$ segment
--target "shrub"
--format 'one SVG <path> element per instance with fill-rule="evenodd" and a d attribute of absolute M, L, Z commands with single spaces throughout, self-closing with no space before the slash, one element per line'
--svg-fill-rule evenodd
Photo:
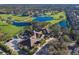
<path fill-rule="evenodd" d="M 10 55 L 17 55 L 19 54 L 15 51 L 14 51 L 8 47 L 9 46 L 2 44 L 4 43 L 0 43 L 0 46 L 3 51 Z"/>
<path fill-rule="evenodd" d="M 40 41 L 42 42 L 39 44 L 43 45 L 46 41 L 44 39 Z"/>
<path fill-rule="evenodd" d="M 31 48 L 33 49 L 29 51 L 28 54 L 30 55 L 34 54 L 37 49 L 38 49 L 36 45 L 35 47 Z"/>

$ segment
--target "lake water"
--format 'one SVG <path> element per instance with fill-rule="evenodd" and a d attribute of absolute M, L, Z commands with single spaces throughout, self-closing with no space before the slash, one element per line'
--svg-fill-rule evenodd
<path fill-rule="evenodd" d="M 67 27 L 67 25 L 66 21 L 63 21 L 58 24 L 62 27 Z"/>
<path fill-rule="evenodd" d="M 53 17 L 37 17 L 32 21 L 42 22 L 49 21 L 53 20 Z"/>
<path fill-rule="evenodd" d="M 30 26 L 32 24 L 29 22 L 21 22 L 13 21 L 12 25 L 19 26 Z"/>
<path fill-rule="evenodd" d="M 35 17 L 37 18 L 33 19 L 33 21 L 38 22 L 44 22 L 54 20 L 56 20 L 51 17 Z M 29 22 L 21 22 L 13 21 L 12 25 L 19 26 L 28 26 L 33 25 Z M 67 25 L 66 21 L 63 21 L 58 23 L 61 27 L 67 27 Z"/>

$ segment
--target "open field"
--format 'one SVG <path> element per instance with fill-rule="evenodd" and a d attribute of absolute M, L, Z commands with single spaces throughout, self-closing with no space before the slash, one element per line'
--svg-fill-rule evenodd
<path fill-rule="evenodd" d="M 0 14 L 0 17 L 4 19 L 7 19 L 9 16 L 11 19 L 11 20 L 24 21 L 29 22 L 30 20 L 31 22 L 33 18 L 29 16 L 25 17 L 26 16 L 21 17 L 23 16 L 18 16 L 10 14 Z"/>
<path fill-rule="evenodd" d="M 66 15 L 64 11 L 62 12 L 60 12 L 56 14 L 50 16 L 56 19 L 60 19 L 61 16 L 63 16 L 63 19 L 66 19 Z"/>
<path fill-rule="evenodd" d="M 21 27 L 18 27 L 11 24 L 9 24 L 5 22 L 0 21 L 0 32 L 3 33 L 4 33 L 4 37 L 2 38 L 0 38 L 1 39 L 9 39 L 21 31 L 24 27 L 25 26 Z M 5 20 L 9 17 L 11 17 L 11 20 L 18 21 L 22 21 L 29 22 L 30 21 L 31 23 L 32 18 L 30 17 L 26 17 L 16 16 L 9 14 L 0 14 L 1 19 L 4 19 Z"/>
<path fill-rule="evenodd" d="M 5 23 L 4 24 L 1 20 L 0 23 L 0 32 L 3 33 L 4 33 L 4 37 L 1 39 L 6 39 L 4 40 L 9 39 L 18 33 L 23 30 L 24 26 L 22 27 L 18 27 L 11 24 Z M 5 20 L 8 18 L 6 17 L 11 17 L 12 19 L 10 20 L 20 21 L 31 22 L 34 18 L 29 16 L 27 17 L 23 16 L 25 17 L 19 16 L 17 16 L 9 14 L 0 14 L 0 17 L 4 19 Z M 52 17 L 56 20 L 47 21 L 45 22 L 50 22 L 52 24 L 56 24 L 64 20 L 66 20 L 65 12 L 59 12 L 59 13 L 51 15 L 49 16 Z M 59 17 L 62 16 L 62 18 Z M 49 14 L 50 14 L 50 13 L 49 12 Z"/>
<path fill-rule="evenodd" d="M 3 24 L 5 23 L 0 22 L 0 25 L 4 25 L 5 26 L 0 26 L 0 32 L 4 33 L 4 37 L 1 39 L 9 39 L 13 36 L 15 35 L 23 29 L 23 27 L 17 27 L 10 24 L 6 25 Z"/>
<path fill-rule="evenodd" d="M 52 17 L 56 20 L 46 21 L 49 22 L 52 24 L 56 24 L 62 21 L 67 20 L 66 17 L 66 16 L 65 12 L 62 12 L 55 14 L 49 16 Z"/>

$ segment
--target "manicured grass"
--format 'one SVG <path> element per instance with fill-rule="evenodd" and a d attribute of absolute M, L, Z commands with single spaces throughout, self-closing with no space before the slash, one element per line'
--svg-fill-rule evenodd
<path fill-rule="evenodd" d="M 4 25 L 4 23 L 0 21 L 0 25 Z"/>
<path fill-rule="evenodd" d="M 16 33 L 20 32 L 23 29 L 23 27 L 17 27 L 10 24 L 9 24 L 5 26 L 0 26 L 0 28 L 1 29 L 0 32 L 3 32 L 5 34 L 4 36 L 3 39 L 10 39 L 12 36 L 16 35 Z M 1 23 L 1 22 L 0 22 Z M 3 24 L 3 23 L 2 24 Z M 0 24 L 1 25 L 1 24 Z"/>
<path fill-rule="evenodd" d="M 1 21 L 0 20 L 0 32 L 3 32 L 5 34 L 3 39 L 7 39 L 12 37 L 18 33 L 22 30 L 23 30 L 24 27 L 17 27 L 13 25 L 4 23 Z M 66 17 L 65 12 L 60 12 L 52 15 L 51 16 L 49 12 L 50 17 L 52 17 L 56 20 L 46 21 L 52 24 L 56 24 L 64 20 L 66 20 Z M 13 20 L 22 21 L 30 22 L 34 19 L 33 18 L 28 16 L 28 17 L 23 16 L 25 17 L 20 16 L 16 16 L 11 14 L 0 14 L 1 17 L 5 19 L 3 20 L 7 19 L 7 17 L 11 16 Z M 63 16 L 63 18 L 60 18 L 60 16 Z M 7 25 L 5 26 L 1 26 L 2 25 Z"/>
<path fill-rule="evenodd" d="M 49 22 L 54 25 L 55 24 L 59 23 L 60 22 L 64 20 L 53 20 Z"/>
<path fill-rule="evenodd" d="M 58 22 L 66 21 L 67 20 L 65 12 L 63 11 L 64 12 L 60 12 L 56 14 L 51 15 L 49 12 L 50 17 L 53 17 L 54 19 L 55 20 L 48 21 L 46 21 L 50 24 L 54 25 L 60 23 Z M 45 26 L 46 29 L 49 25 L 46 25 L 48 26 Z M 63 16 L 63 18 L 60 18 L 60 16 Z"/>
<path fill-rule="evenodd" d="M 56 14 L 50 16 L 53 17 L 55 19 L 60 19 L 60 16 L 64 16 L 63 17 L 62 19 L 66 19 L 66 15 L 64 11 L 62 12 L 60 12 Z"/>
<path fill-rule="evenodd" d="M 22 30 L 23 30 L 24 26 L 22 27 L 17 27 L 13 25 L 5 23 L 4 24 L 1 20 L 0 23 L 0 32 L 4 33 L 5 34 L 3 38 L 0 39 L 9 39 L 18 33 Z M 8 16 L 9 18 L 9 16 L 14 20 L 21 21 L 25 21 L 29 22 L 29 19 L 31 22 L 32 18 L 31 17 L 27 17 L 17 16 L 9 14 L 0 14 L 0 17 L 2 17 L 2 19 L 6 20 Z"/>
<path fill-rule="evenodd" d="M 5 34 L 4 37 L 2 39 L 10 39 L 13 36 L 16 35 L 16 33 L 19 33 L 24 27 L 16 27 L 17 26 L 11 25 L 11 24 L 4 23 L 2 21 L 0 21 L 0 32 L 1 32 Z M 22 17 L 22 16 L 16 16 L 11 14 L 0 14 L 0 16 L 2 19 L 6 20 L 8 16 L 9 17 L 10 16 L 13 20 L 17 20 L 17 21 L 26 21 L 26 22 L 29 22 L 30 21 L 31 22 L 32 18 L 31 17 Z M 5 33 L 6 33 L 6 34 Z"/>
<path fill-rule="evenodd" d="M 52 24 L 56 24 L 67 19 L 66 18 L 65 12 L 59 12 L 59 13 L 52 15 L 49 16 L 52 17 L 56 20 L 46 21 L 49 22 Z M 59 17 L 62 16 L 62 18 Z"/>
<path fill-rule="evenodd" d="M 7 19 L 7 17 L 11 17 L 13 20 L 22 21 L 28 21 L 26 22 L 32 21 L 33 18 L 28 16 L 28 17 L 23 16 L 22 18 L 22 16 L 18 16 L 10 14 L 0 14 L 0 18 L 1 17 L 5 19 Z"/>

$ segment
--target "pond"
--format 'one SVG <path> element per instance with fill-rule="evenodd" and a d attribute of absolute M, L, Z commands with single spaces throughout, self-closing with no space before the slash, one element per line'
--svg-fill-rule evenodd
<path fill-rule="evenodd" d="M 14 21 L 13 20 L 12 25 L 19 26 L 30 26 L 32 24 L 29 22 L 20 22 Z"/>
<path fill-rule="evenodd" d="M 34 19 L 33 20 L 34 23 L 35 21 L 38 22 L 44 22 L 54 20 L 56 20 L 51 17 L 43 17 L 39 16 L 41 17 L 37 17 Z M 19 26 L 30 26 L 33 25 L 29 22 L 22 22 L 14 21 L 13 20 L 12 25 Z M 67 27 L 67 22 L 65 21 L 61 21 L 63 22 L 59 22 L 58 25 L 60 25 L 62 27 Z"/>
<path fill-rule="evenodd" d="M 63 21 L 58 24 L 62 27 L 67 27 L 67 25 L 66 21 Z"/>
<path fill-rule="evenodd" d="M 53 17 L 44 17 L 38 16 L 40 17 L 36 17 L 33 21 L 42 22 L 49 21 L 53 20 Z"/>

